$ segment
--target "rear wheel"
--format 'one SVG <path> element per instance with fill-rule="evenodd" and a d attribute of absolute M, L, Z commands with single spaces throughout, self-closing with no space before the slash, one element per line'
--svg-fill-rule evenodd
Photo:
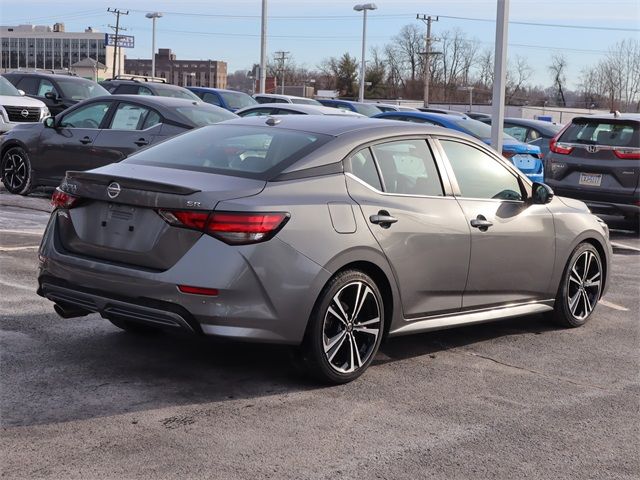
<path fill-rule="evenodd" d="M 601 258 L 599 253 L 595 247 L 589 243 L 582 243 L 575 249 L 568 262 L 558 292 L 555 304 L 554 319 L 564 327 L 577 327 L 583 325 L 591 315 L 600 298 L 604 278 Z"/>
<path fill-rule="evenodd" d="M 160 331 L 159 329 L 149 326 L 127 320 L 110 318 L 108 320 L 114 325 L 119 328 L 127 332 L 140 335 L 145 334 L 154 334 Z"/>
<path fill-rule="evenodd" d="M 31 185 L 32 179 L 31 165 L 28 155 L 25 150 L 20 147 L 13 147 L 6 151 L 1 160 L 0 165 L 0 176 L 5 187 L 9 192 L 15 194 L 26 195 L 30 193 L 32 189 Z"/>
<path fill-rule="evenodd" d="M 348 270 L 338 274 L 324 287 L 311 316 L 309 329 L 303 347 L 307 366 L 314 375 L 323 381 L 336 384 L 347 383 L 359 377 L 371 363 L 379 347 L 384 329 L 384 308 L 382 296 L 375 282 L 366 274 L 357 270 Z"/>

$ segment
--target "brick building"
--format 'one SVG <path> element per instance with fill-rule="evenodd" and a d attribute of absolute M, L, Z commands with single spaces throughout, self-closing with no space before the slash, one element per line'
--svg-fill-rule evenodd
<path fill-rule="evenodd" d="M 198 86 L 220 88 L 226 88 L 227 82 L 227 62 L 211 60 L 177 60 L 175 54 L 169 49 L 161 49 L 155 54 L 156 66 L 156 77 L 165 78 L 168 83 L 183 86 Z M 125 74 L 151 76 L 152 59 L 131 59 L 125 58 Z"/>

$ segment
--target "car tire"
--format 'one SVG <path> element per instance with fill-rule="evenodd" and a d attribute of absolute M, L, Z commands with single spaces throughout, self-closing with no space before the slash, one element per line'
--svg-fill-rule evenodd
<path fill-rule="evenodd" d="M 301 352 L 307 369 L 314 376 L 324 383 L 337 384 L 347 383 L 356 379 L 364 372 L 373 360 L 381 343 L 385 323 L 383 298 L 373 279 L 363 272 L 356 270 L 347 270 L 339 273 L 330 280 L 319 295 L 311 315 L 310 321 Z"/>
<path fill-rule="evenodd" d="M 109 318 L 108 320 L 115 326 L 129 333 L 139 335 L 157 334 L 160 330 L 151 326 L 145 325 L 135 322 L 129 321 L 129 320 Z"/>
<path fill-rule="evenodd" d="M 553 319 L 559 324 L 564 327 L 574 328 L 584 325 L 593 312 L 601 296 L 604 277 L 604 272 L 600 255 L 598 251 L 592 244 L 584 242 L 578 245 L 570 257 L 565 268 L 562 279 L 558 289 L 553 315 Z"/>
<path fill-rule="evenodd" d="M 7 150 L 2 157 L 0 164 L 0 177 L 5 187 L 10 193 L 22 195 L 28 195 L 32 190 L 32 173 L 31 164 L 27 153 L 22 147 L 12 147 Z"/>

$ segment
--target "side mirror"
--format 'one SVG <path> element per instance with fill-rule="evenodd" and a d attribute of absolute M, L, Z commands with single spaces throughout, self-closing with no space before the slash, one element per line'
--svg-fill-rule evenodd
<path fill-rule="evenodd" d="M 543 183 L 534 182 L 532 189 L 532 202 L 535 204 L 547 204 L 551 202 L 554 196 L 553 190 L 547 185 Z"/>
<path fill-rule="evenodd" d="M 55 121 L 54 117 L 48 117 L 46 118 L 45 118 L 43 123 L 46 128 L 55 128 Z"/>
<path fill-rule="evenodd" d="M 44 96 L 45 98 L 53 101 L 57 101 L 58 98 L 56 93 L 51 91 L 50 92 L 46 92 Z"/>
<path fill-rule="evenodd" d="M 19 94 L 23 96 L 25 96 L 25 94 L 26 94 L 24 90 L 20 89 L 18 89 Z"/>

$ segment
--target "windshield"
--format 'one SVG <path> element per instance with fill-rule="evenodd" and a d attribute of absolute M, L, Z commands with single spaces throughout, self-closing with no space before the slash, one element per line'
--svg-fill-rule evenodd
<path fill-rule="evenodd" d="M 209 108 L 203 104 L 198 106 L 188 107 L 180 107 L 176 108 L 176 112 L 182 116 L 187 118 L 190 122 L 200 127 L 214 124 L 226 120 L 237 118 L 237 116 L 227 110 L 220 108 Z"/>
<path fill-rule="evenodd" d="M 77 78 L 69 79 L 61 79 L 55 78 L 62 92 L 64 97 L 74 100 L 80 100 L 107 95 L 110 93 L 101 86 L 94 82 Z"/>
<path fill-rule="evenodd" d="M 164 97 L 178 98 L 196 101 L 200 102 L 202 101 L 199 97 L 188 90 L 181 88 L 174 88 L 156 87 L 155 89 L 158 95 Z"/>
<path fill-rule="evenodd" d="M 479 121 L 468 118 L 452 118 L 450 121 L 468 133 L 477 138 L 482 140 L 487 139 L 491 139 L 491 126 Z M 515 138 L 503 132 L 503 139 L 516 141 Z"/>
<path fill-rule="evenodd" d="M 363 104 L 358 104 L 354 103 L 353 105 L 356 111 L 359 113 L 370 117 L 377 114 L 381 113 L 381 110 L 377 107 L 373 105 Z"/>
<path fill-rule="evenodd" d="M 301 98 L 292 98 L 292 103 L 297 104 L 319 105 L 323 105 L 319 102 L 313 99 Z"/>
<path fill-rule="evenodd" d="M 258 104 L 258 102 L 250 96 L 244 93 L 240 92 L 232 92 L 222 91 L 219 92 L 228 108 L 239 109 Z"/>
<path fill-rule="evenodd" d="M 21 96 L 20 92 L 5 78 L 0 76 L 0 95 L 11 96 Z"/>
<path fill-rule="evenodd" d="M 163 167 L 262 179 L 268 179 L 325 143 L 331 140 L 331 136 L 261 126 L 231 125 L 222 124 L 200 128 L 172 138 L 162 143 L 132 155 L 125 161 L 129 163 L 152 165 Z"/>

